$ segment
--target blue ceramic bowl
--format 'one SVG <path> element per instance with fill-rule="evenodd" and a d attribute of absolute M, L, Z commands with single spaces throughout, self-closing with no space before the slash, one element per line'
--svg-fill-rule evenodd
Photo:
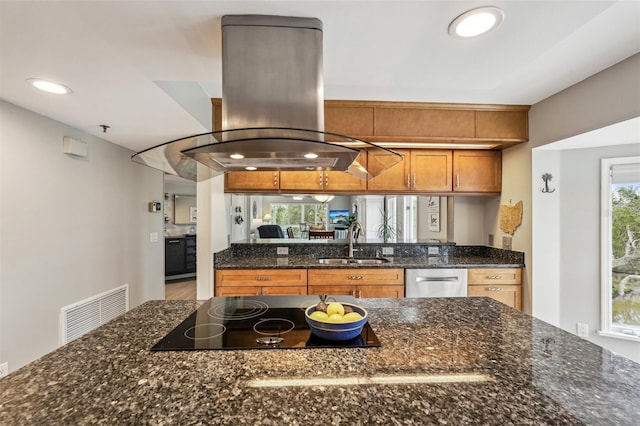
<path fill-rule="evenodd" d="M 352 308 L 354 312 L 358 312 L 363 318 L 357 321 L 345 323 L 332 323 L 317 321 L 308 316 L 316 310 L 316 305 L 312 305 L 305 310 L 305 318 L 312 333 L 318 337 L 323 339 L 337 341 L 343 341 L 352 339 L 358 336 L 361 332 L 368 319 L 368 314 L 365 308 L 360 306 L 341 302 L 344 307 L 348 306 Z"/>

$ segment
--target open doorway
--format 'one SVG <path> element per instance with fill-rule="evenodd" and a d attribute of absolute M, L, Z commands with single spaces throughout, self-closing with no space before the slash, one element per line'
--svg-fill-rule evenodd
<path fill-rule="evenodd" d="M 165 286 L 165 300 L 196 300 L 196 250 L 197 228 L 197 188 L 196 183 L 173 175 L 165 175 L 164 184 L 164 222 L 165 252 L 164 266 Z"/>

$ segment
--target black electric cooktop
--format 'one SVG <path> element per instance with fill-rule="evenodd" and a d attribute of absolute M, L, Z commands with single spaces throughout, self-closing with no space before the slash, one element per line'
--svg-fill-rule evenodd
<path fill-rule="evenodd" d="M 318 296 L 253 296 L 251 297 L 217 297 L 209 300 L 151 348 L 152 351 L 211 350 L 272 349 L 355 347 L 380 347 L 381 343 L 367 322 L 360 335 L 348 341 L 331 341 L 320 338 L 312 334 L 305 319 L 305 309 L 319 301 Z M 338 296 L 336 301 L 358 304 L 353 297 L 345 296 Z"/>

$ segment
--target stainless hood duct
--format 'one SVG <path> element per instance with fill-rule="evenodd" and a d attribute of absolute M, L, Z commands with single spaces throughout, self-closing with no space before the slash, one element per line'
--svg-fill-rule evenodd
<path fill-rule="evenodd" d="M 228 171 L 263 170 L 293 170 L 297 171 L 326 170 L 344 171 L 364 179 L 373 177 L 402 160 L 400 155 L 367 142 L 341 135 L 324 133 L 324 109 L 322 55 L 322 22 L 313 18 L 254 15 L 231 15 L 222 17 L 222 62 L 223 68 L 222 125 L 225 130 L 197 135 L 169 142 L 135 154 L 133 160 L 197 182 Z M 361 161 L 367 155 L 362 149 L 384 150 L 386 155 L 379 156 L 365 168 L 366 161 Z"/>

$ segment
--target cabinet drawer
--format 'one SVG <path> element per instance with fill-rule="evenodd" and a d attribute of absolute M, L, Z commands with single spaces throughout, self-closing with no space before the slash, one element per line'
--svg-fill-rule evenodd
<path fill-rule="evenodd" d="M 258 269 L 254 270 L 216 270 L 216 286 L 267 286 L 271 287 L 276 286 L 306 286 L 307 282 L 307 273 L 305 269 Z"/>
<path fill-rule="evenodd" d="M 334 284 L 353 285 L 383 285 L 404 284 L 404 269 L 381 269 L 359 268 L 351 269 L 322 269 L 324 270 L 314 269 L 308 271 L 308 283 L 311 285 L 330 285 Z"/>
<path fill-rule="evenodd" d="M 474 269 L 468 269 L 468 285 L 479 284 L 494 284 L 498 285 L 507 284 L 521 284 L 521 268 L 478 268 Z"/>
<path fill-rule="evenodd" d="M 489 297 L 516 309 L 521 310 L 521 285 L 509 285 L 496 284 L 492 285 L 468 285 L 468 297 Z"/>

